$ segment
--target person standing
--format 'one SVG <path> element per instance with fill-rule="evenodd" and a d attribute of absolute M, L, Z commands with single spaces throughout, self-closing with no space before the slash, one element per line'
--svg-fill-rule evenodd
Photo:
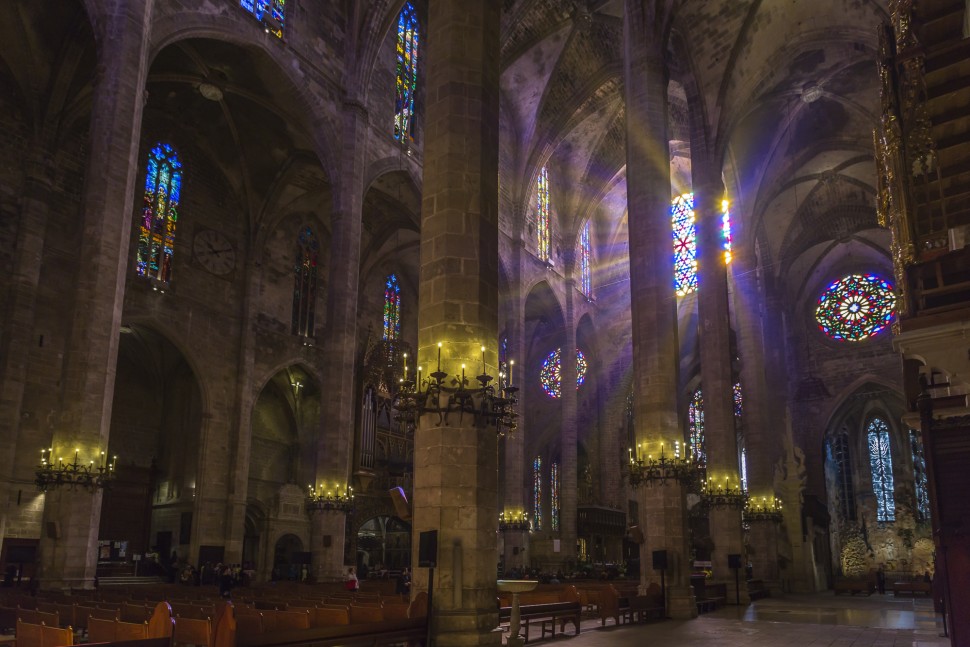
<path fill-rule="evenodd" d="M 396 593 L 403 596 L 408 596 L 410 591 L 411 579 L 409 571 L 407 567 L 404 567 L 397 579 L 396 588 Z"/>
<path fill-rule="evenodd" d="M 345 590 L 355 592 L 359 590 L 359 582 L 353 567 L 349 567 L 345 579 Z"/>

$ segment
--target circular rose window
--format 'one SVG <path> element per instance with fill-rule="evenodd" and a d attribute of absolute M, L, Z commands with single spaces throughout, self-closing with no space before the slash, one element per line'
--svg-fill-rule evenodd
<path fill-rule="evenodd" d="M 829 337 L 836 340 L 859 341 L 873 336 L 889 325 L 893 317 L 896 298 L 891 285 L 883 279 L 874 275 L 850 275 L 832 283 L 821 296 L 818 301 L 815 316 L 821 330 Z"/>

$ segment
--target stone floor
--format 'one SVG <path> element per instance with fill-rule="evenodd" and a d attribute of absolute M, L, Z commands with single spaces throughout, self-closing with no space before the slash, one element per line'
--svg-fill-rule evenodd
<path fill-rule="evenodd" d="M 940 618 L 934 614 L 931 601 L 927 599 L 895 598 L 891 595 L 863 597 L 837 596 L 828 592 L 817 594 L 789 594 L 784 597 L 760 600 L 745 607 L 726 607 L 689 621 L 670 620 L 643 625 L 600 627 L 599 619 L 583 621 L 581 635 L 574 638 L 568 630 L 566 636 L 542 642 L 568 642 L 568 647 L 640 647 L 644 645 L 718 647 L 770 647 L 774 646 L 821 647 L 950 647 L 949 639 L 940 637 L 942 626 Z"/>

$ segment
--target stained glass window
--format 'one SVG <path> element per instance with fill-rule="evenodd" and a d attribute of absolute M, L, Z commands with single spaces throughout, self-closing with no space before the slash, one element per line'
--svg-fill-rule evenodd
<path fill-rule="evenodd" d="M 678 295 L 685 295 L 694 291 L 697 287 L 696 230 L 693 207 L 693 194 L 688 193 L 677 197 L 673 200 L 671 208 L 674 248 L 675 286 Z"/>
<path fill-rule="evenodd" d="M 285 0 L 240 0 L 241 7 L 255 16 L 257 20 L 261 22 L 268 33 L 272 33 L 279 38 L 282 38 L 285 18 Z M 272 21 L 267 19 L 272 17 Z"/>
<path fill-rule="evenodd" d="M 675 288 L 678 295 L 682 296 L 693 292 L 698 288 L 697 265 L 696 228 L 693 193 L 687 193 L 677 197 L 672 201 L 671 212 L 674 248 Z M 730 263 L 732 256 L 732 238 L 730 221 L 729 200 L 722 200 L 721 232 L 723 243 L 725 263 Z"/>
<path fill-rule="evenodd" d="M 550 523 L 552 531 L 560 531 L 560 471 L 558 462 L 552 462 L 550 468 L 550 497 L 551 501 L 550 514 Z"/>
<path fill-rule="evenodd" d="M 830 439 L 829 444 L 829 449 L 835 473 L 836 489 L 843 519 L 848 520 L 855 520 L 856 516 L 848 433 L 843 431 Z"/>
<path fill-rule="evenodd" d="M 885 280 L 872 274 L 861 275 L 853 274 L 833 282 L 819 298 L 815 315 L 820 329 L 829 337 L 836 340 L 857 341 L 872 337 L 889 325 L 894 314 L 895 296 L 892 286 Z"/>
<path fill-rule="evenodd" d="M 733 391 L 734 411 L 735 417 L 740 418 L 742 414 L 743 406 L 743 400 L 740 382 L 735 382 L 733 386 Z"/>
<path fill-rule="evenodd" d="M 701 389 L 699 387 L 692 395 L 688 410 L 688 421 L 689 441 L 692 454 L 695 462 L 700 465 L 706 465 L 706 457 L 704 435 L 704 422 L 703 401 Z"/>
<path fill-rule="evenodd" d="M 538 531 L 542 529 L 542 514 L 541 510 L 542 490 L 542 484 L 541 480 L 542 472 L 542 457 L 537 455 L 534 460 L 533 465 L 534 510 L 533 519 L 533 528 Z"/>
<path fill-rule="evenodd" d="M 137 274 L 167 284 L 171 279 L 182 174 L 182 165 L 174 148 L 165 143 L 158 143 L 151 150 L 148 157 L 136 266 Z"/>
<path fill-rule="evenodd" d="M 591 267 L 590 263 L 591 257 L 591 251 L 589 225 L 588 220 L 581 233 L 580 246 L 581 291 L 588 298 L 592 296 L 591 291 Z"/>
<path fill-rule="evenodd" d="M 697 389 L 690 397 L 690 404 L 687 408 L 687 435 L 690 440 L 690 451 L 694 458 L 694 462 L 700 465 L 707 465 L 707 454 L 704 450 L 704 398 L 701 394 L 701 390 Z"/>
<path fill-rule="evenodd" d="M 542 365 L 540 372 L 540 382 L 543 389 L 546 394 L 553 398 L 559 398 L 561 395 L 561 349 L 556 349 L 547 356 Z M 588 366 L 585 355 L 577 348 L 577 390 L 584 381 Z"/>
<path fill-rule="evenodd" d="M 881 418 L 873 418 L 867 429 L 868 443 L 873 492 L 876 498 L 877 508 L 877 521 L 888 522 L 895 520 L 894 486 L 893 482 L 892 463 L 888 425 Z"/>
<path fill-rule="evenodd" d="M 385 282 L 383 319 L 383 339 L 386 341 L 392 341 L 398 339 L 400 332 L 400 325 L 401 305 L 400 288 L 396 274 L 392 273 L 386 277 Z"/>
<path fill-rule="evenodd" d="M 923 450 L 923 445 L 919 431 L 910 429 L 910 441 L 912 454 L 914 486 L 916 498 L 916 504 L 917 520 L 923 522 L 930 521 L 930 506 L 928 490 L 928 481 L 925 457 Z"/>
<path fill-rule="evenodd" d="M 543 167 L 540 171 L 537 183 L 537 250 L 539 259 L 548 262 L 550 258 L 551 242 L 551 223 L 549 182 L 547 168 Z"/>
<path fill-rule="evenodd" d="M 394 138 L 405 143 L 413 138 L 415 95 L 417 86 L 419 27 L 414 5 L 410 1 L 405 3 L 399 15 L 398 21 L 396 86 L 396 101 L 394 131 Z"/>
<path fill-rule="evenodd" d="M 746 448 L 742 447 L 740 453 L 740 474 L 741 488 L 743 492 L 747 492 L 748 490 L 747 470 L 746 459 Z"/>
<path fill-rule="evenodd" d="M 311 228 L 307 227 L 299 234 L 296 244 L 294 275 L 294 284 L 292 330 L 293 334 L 309 337 L 314 336 L 314 311 L 316 299 L 317 271 L 319 248 L 318 241 Z"/>
<path fill-rule="evenodd" d="M 499 349 L 499 371 L 502 385 L 508 384 L 509 373 L 508 356 L 508 337 L 504 335 L 500 338 Z"/>

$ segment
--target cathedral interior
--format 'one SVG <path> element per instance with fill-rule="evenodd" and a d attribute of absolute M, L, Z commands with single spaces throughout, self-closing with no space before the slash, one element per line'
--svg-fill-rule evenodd
<path fill-rule="evenodd" d="M 12 0 L 0 16 L 0 400 L 0 569 L 44 589 L 90 588 L 96 578 L 137 570 L 146 557 L 245 564 L 257 580 L 338 580 L 348 567 L 393 572 L 419 564 L 419 533 L 437 529 L 441 590 L 463 589 L 439 603 L 472 615 L 487 607 L 497 578 L 537 573 L 655 581 L 664 562 L 671 613 L 692 614 L 690 574 L 733 583 L 737 567 L 772 593 L 824 591 L 881 570 L 897 578 L 947 577 L 954 605 L 967 600 L 969 504 L 954 494 L 967 487 L 970 266 L 963 244 L 970 239 L 970 48 L 963 0 L 213 0 Z"/>

